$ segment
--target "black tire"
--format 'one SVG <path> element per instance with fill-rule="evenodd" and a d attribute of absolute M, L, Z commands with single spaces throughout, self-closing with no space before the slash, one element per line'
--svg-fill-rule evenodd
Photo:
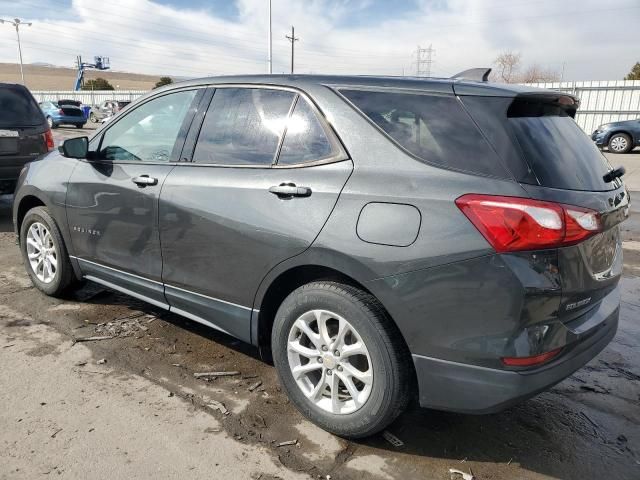
<path fill-rule="evenodd" d="M 54 129 L 58 127 L 58 124 L 54 122 L 52 118 L 51 117 L 47 117 L 46 119 L 48 124 L 51 129 Z"/>
<path fill-rule="evenodd" d="M 622 133 L 616 133 L 610 137 L 608 144 L 608 148 L 609 152 L 616 154 L 623 154 L 627 153 L 632 150 L 633 146 L 632 139 L 628 134 Z"/>
<path fill-rule="evenodd" d="M 291 401 L 304 416 L 325 430 L 342 437 L 355 439 L 370 436 L 386 428 L 407 406 L 413 392 L 413 371 L 409 353 L 398 330 L 375 297 L 353 286 L 329 281 L 322 281 L 307 284 L 295 290 L 284 300 L 276 315 L 272 332 L 272 345 L 273 359 L 281 382 Z M 357 330 L 369 353 L 374 376 L 369 397 L 359 409 L 347 414 L 335 414 L 321 408 L 307 398 L 296 382 L 290 369 L 287 349 L 289 333 L 294 323 L 304 313 L 315 309 L 329 310 L 345 318 Z"/>
<path fill-rule="evenodd" d="M 44 293 L 50 296 L 59 297 L 68 291 L 74 284 L 75 277 L 61 233 L 56 223 L 45 207 L 35 207 L 27 212 L 22 223 L 20 230 L 20 248 L 25 268 L 31 279 L 35 287 Z M 49 283 L 45 283 L 38 278 L 29 261 L 27 253 L 27 236 L 29 229 L 36 221 L 44 225 L 50 233 L 54 247 L 56 251 L 57 263 L 57 268 L 53 280 Z"/>
<path fill-rule="evenodd" d="M 89 119 L 92 123 L 98 123 L 98 119 L 96 115 L 92 112 L 90 112 Z"/>
<path fill-rule="evenodd" d="M 84 124 L 76 124 L 76 126 L 75 124 L 76 128 L 80 129 L 84 128 Z"/>

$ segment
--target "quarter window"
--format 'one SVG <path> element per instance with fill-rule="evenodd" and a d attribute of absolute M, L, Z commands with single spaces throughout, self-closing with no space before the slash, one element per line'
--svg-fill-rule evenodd
<path fill-rule="evenodd" d="M 287 129 L 278 160 L 278 165 L 286 165 L 320 160 L 332 156 L 335 150 L 319 120 L 309 104 L 306 100 L 300 97 L 296 104 L 293 112 L 287 123 Z"/>
<path fill-rule="evenodd" d="M 104 134 L 100 149 L 100 158 L 117 161 L 138 161 L 161 162 L 176 160 L 173 152 L 182 125 L 197 94 L 197 90 L 190 90 L 168 94 L 149 101 L 134 109 L 128 114 L 114 123 Z"/>
<path fill-rule="evenodd" d="M 398 144 L 418 158 L 428 163 L 443 167 L 502 178 L 509 177 L 495 153 L 484 139 L 480 132 L 455 96 L 416 94 L 380 91 L 340 90 L 344 95 L 373 122 Z"/>
<path fill-rule="evenodd" d="M 193 158 L 193 162 L 227 165 L 260 165 L 269 166 L 273 163 L 277 150 L 295 94 L 291 92 L 272 89 L 246 88 L 220 88 L 216 90 L 205 117 L 196 146 Z"/>

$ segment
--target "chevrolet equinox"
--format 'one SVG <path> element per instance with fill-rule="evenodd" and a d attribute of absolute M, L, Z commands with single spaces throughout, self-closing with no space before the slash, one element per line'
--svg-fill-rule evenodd
<path fill-rule="evenodd" d="M 45 294 L 59 296 L 85 278 L 254 344 L 272 359 L 287 395 L 303 414 L 326 430 L 345 437 L 364 437 L 384 429 L 415 397 L 422 407 L 469 413 L 496 412 L 552 386 L 588 362 L 607 345 L 617 331 L 622 253 L 619 225 L 629 214 L 629 196 L 620 177 L 625 170 L 612 168 L 574 120 L 579 100 L 565 93 L 490 83 L 475 69 L 449 79 L 330 76 L 243 76 L 193 80 L 155 90 L 139 99 L 92 136 L 71 139 L 23 169 L 18 182 L 13 218 L 25 266 L 35 286 Z"/>

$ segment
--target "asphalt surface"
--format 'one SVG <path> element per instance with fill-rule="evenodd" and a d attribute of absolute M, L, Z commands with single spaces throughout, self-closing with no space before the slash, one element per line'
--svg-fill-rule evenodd
<path fill-rule="evenodd" d="M 9 216 L 10 197 L 0 197 L 0 434 L 0 478 L 32 478 L 54 474 L 63 478 L 280 478 L 385 479 L 448 479 L 450 468 L 473 472 L 478 479 L 640 479 L 640 209 L 633 207 L 631 217 L 623 226 L 625 268 L 619 332 L 612 343 L 592 362 L 550 390 L 500 414 L 484 416 L 460 415 L 412 408 L 388 429 L 405 444 L 394 448 L 382 435 L 360 442 L 345 441 L 317 429 L 296 412 L 281 391 L 273 367 L 260 361 L 254 349 L 234 339 L 90 283 L 65 300 L 49 298 L 35 290 L 26 276 L 12 232 Z M 633 196 L 640 191 L 633 169 L 640 176 L 640 154 L 614 156 L 611 163 L 627 165 L 627 181 Z M 206 371 L 240 371 L 237 375 L 206 381 L 194 378 L 193 373 Z M 74 339 L 105 335 L 114 338 L 74 344 Z M 57 129 L 56 138 L 78 135 L 82 130 Z M 295 445 L 277 445 L 296 439 Z"/>

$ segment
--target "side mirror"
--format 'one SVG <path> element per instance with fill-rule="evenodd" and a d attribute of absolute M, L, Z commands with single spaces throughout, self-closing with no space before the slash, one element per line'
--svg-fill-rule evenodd
<path fill-rule="evenodd" d="M 59 148 L 59 152 L 65 157 L 70 158 L 83 159 L 87 157 L 89 140 L 87 136 L 82 136 L 84 137 L 79 137 L 65 140 Z"/>

